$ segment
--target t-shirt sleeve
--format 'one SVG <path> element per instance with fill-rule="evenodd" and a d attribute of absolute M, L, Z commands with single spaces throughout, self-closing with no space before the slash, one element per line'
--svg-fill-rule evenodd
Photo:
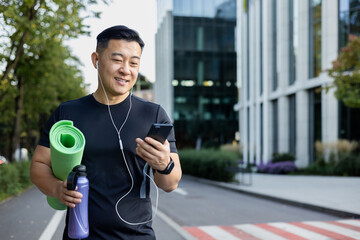
<path fill-rule="evenodd" d="M 43 130 L 42 130 L 39 142 L 39 145 L 50 148 L 50 144 L 49 135 L 51 127 L 60 119 L 60 105 L 52 114 L 49 118 Z"/>
<path fill-rule="evenodd" d="M 165 110 L 160 106 L 159 107 L 157 119 L 157 123 L 172 123 Z M 176 143 L 174 127 L 173 127 L 167 139 L 170 145 L 170 152 L 177 153 Z"/>

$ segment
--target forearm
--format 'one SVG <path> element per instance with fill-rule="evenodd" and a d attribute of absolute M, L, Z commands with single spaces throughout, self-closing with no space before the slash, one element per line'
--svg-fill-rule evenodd
<path fill-rule="evenodd" d="M 56 178 L 53 174 L 52 170 L 49 166 L 44 163 L 36 161 L 32 161 L 30 172 L 30 178 L 33 183 L 38 187 L 41 192 L 48 196 L 54 197 L 58 197 L 57 190 L 58 187 L 61 186 L 62 181 Z"/>
<path fill-rule="evenodd" d="M 176 189 L 181 178 L 182 174 L 182 172 L 179 159 L 177 154 L 173 154 L 171 153 L 170 155 L 174 162 L 174 167 L 170 174 L 167 175 L 159 173 L 156 171 L 154 171 L 154 180 L 157 186 L 167 192 L 170 192 Z"/>
<path fill-rule="evenodd" d="M 50 148 L 48 148 L 40 145 L 35 149 L 31 163 L 30 172 L 30 178 L 33 183 L 38 187 L 41 192 L 48 196 L 54 197 L 58 197 L 57 191 L 62 181 L 56 178 L 53 174 L 51 167 L 51 159 Z"/>

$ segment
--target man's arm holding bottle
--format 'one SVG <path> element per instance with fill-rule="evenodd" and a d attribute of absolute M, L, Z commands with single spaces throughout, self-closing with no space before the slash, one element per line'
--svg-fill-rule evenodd
<path fill-rule="evenodd" d="M 71 191 L 67 190 L 66 185 L 66 181 L 62 181 L 56 178 L 52 172 L 51 163 L 51 159 L 50 148 L 39 145 L 35 149 L 31 163 L 30 174 L 30 178 L 33 183 L 38 187 L 41 192 L 48 196 L 57 198 L 63 203 L 69 207 L 75 207 L 75 203 L 76 204 L 81 202 L 82 194 L 76 191 Z"/>

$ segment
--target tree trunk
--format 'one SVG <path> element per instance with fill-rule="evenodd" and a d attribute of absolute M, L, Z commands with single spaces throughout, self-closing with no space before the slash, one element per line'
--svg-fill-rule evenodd
<path fill-rule="evenodd" d="M 19 146 L 20 141 L 21 127 L 21 123 L 23 108 L 24 87 L 24 78 L 25 77 L 21 76 L 18 82 L 18 87 L 19 93 L 17 97 L 15 99 L 15 111 L 16 115 L 13 130 L 11 134 L 11 140 L 9 148 L 9 161 L 12 162 L 15 160 L 15 156 L 14 158 L 16 148 Z"/>
<path fill-rule="evenodd" d="M 23 34 L 21 38 L 17 47 L 15 56 L 14 60 L 11 61 L 9 57 L 9 59 L 5 70 L 1 78 L 1 81 L 6 80 L 8 76 L 11 71 L 12 70 L 16 68 L 19 61 L 24 52 L 23 49 L 25 41 L 28 35 L 28 30 L 26 30 Z"/>
<path fill-rule="evenodd" d="M 16 47 L 14 44 L 12 44 L 11 49 L 15 49 L 16 48 L 15 57 L 12 61 L 9 56 L 5 70 L 1 78 L 1 81 L 6 80 L 8 76 L 11 71 L 15 69 L 16 69 L 18 63 L 21 57 L 24 53 L 24 45 L 26 41 L 26 39 L 29 34 L 29 30 L 26 28 L 22 34 L 22 35 Z M 38 9 L 35 9 L 35 5 L 36 6 L 38 1 L 34 1 L 33 5 L 28 8 L 25 14 L 30 25 L 31 21 L 35 18 L 37 12 L 40 7 Z M 40 1 L 40 6 L 43 4 L 43 0 Z M 16 38 L 12 40 L 16 42 Z M 18 35 L 18 32 L 14 33 Z"/>

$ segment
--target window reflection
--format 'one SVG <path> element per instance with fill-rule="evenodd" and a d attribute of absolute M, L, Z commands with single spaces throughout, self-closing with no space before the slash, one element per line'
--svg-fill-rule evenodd
<path fill-rule="evenodd" d="M 310 72 L 309 77 L 312 78 L 319 76 L 319 75 L 321 71 L 321 34 L 322 24 L 321 20 L 322 14 L 321 15 L 322 9 L 322 1 L 320 0 L 310 0 L 310 55 Z"/>

